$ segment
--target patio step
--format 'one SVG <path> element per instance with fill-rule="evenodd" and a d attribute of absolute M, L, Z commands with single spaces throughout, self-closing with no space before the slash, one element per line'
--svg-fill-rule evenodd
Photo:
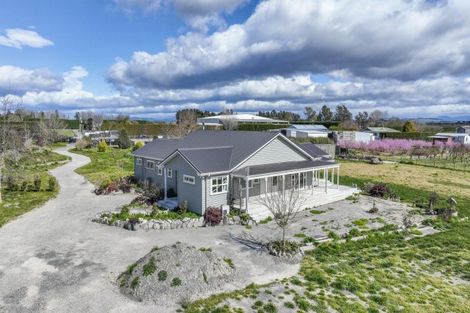
<path fill-rule="evenodd" d="M 178 202 L 176 198 L 169 198 L 165 200 L 161 200 L 157 201 L 157 205 L 162 208 L 169 210 L 174 210 L 177 206 L 178 208 Z"/>

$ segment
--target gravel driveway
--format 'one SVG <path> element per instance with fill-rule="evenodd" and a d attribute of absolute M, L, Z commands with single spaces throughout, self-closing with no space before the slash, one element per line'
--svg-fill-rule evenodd
<path fill-rule="evenodd" d="M 246 274 L 244 279 L 231 286 L 227 286 L 227 290 L 243 287 L 252 281 L 263 283 L 276 279 L 296 274 L 299 266 L 282 263 L 266 255 L 260 255 L 228 239 L 228 232 L 232 230 L 240 230 L 240 226 L 141 232 L 130 232 L 119 228 L 102 225 L 90 222 L 90 218 L 100 211 L 110 210 L 131 200 L 134 195 L 95 196 L 92 192 L 93 186 L 72 170 L 89 162 L 87 157 L 70 153 L 64 147 L 57 152 L 72 157 L 72 161 L 53 170 L 52 174 L 57 177 L 61 190 L 57 198 L 9 223 L 0 229 L 0 312 L 141 312 L 173 312 L 177 304 L 167 306 L 142 304 L 129 299 L 120 293 L 115 283 L 116 276 L 129 265 L 147 253 L 155 245 L 161 246 L 179 241 L 202 247 L 211 247 L 219 256 L 232 258 L 237 268 Z"/>

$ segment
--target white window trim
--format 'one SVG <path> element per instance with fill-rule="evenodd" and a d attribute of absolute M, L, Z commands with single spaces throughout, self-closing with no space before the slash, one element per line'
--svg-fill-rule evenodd
<path fill-rule="evenodd" d="M 157 168 L 157 174 L 160 176 L 164 175 L 163 174 L 163 168 L 159 166 Z"/>
<path fill-rule="evenodd" d="M 210 195 L 215 195 L 228 193 L 228 190 L 229 180 L 228 176 L 217 176 L 215 177 L 211 177 L 210 182 Z M 216 180 L 220 179 L 218 178 L 221 178 L 223 182 L 224 178 L 226 181 L 226 183 L 218 184 L 214 185 L 217 186 L 222 186 L 222 191 L 217 192 L 213 192 L 213 186 L 214 188 L 213 182 L 214 178 Z M 226 188 L 223 187 L 226 186 Z"/>
<path fill-rule="evenodd" d="M 167 176 L 168 178 L 172 178 L 174 176 L 172 175 L 173 173 L 172 169 L 167 169 Z"/>
<path fill-rule="evenodd" d="M 141 166 L 142 164 L 142 158 L 136 158 L 136 165 Z"/>
<path fill-rule="evenodd" d="M 183 177 L 183 182 L 185 183 L 194 185 L 195 183 L 195 177 L 193 176 L 184 174 Z"/>
<path fill-rule="evenodd" d="M 153 169 L 155 168 L 155 164 L 154 161 L 150 161 L 148 159 L 146 162 L 146 168 L 149 169 Z M 151 167 L 149 167 L 149 164 L 153 164 L 153 166 Z"/>

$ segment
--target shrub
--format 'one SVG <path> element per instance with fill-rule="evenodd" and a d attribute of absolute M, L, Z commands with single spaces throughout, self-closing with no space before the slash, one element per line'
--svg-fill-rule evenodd
<path fill-rule="evenodd" d="M 384 198 L 390 191 L 388 187 L 383 183 L 372 184 L 368 183 L 369 184 L 365 184 L 363 188 L 363 191 L 367 194 L 374 197 Z"/>
<path fill-rule="evenodd" d="M 133 147 L 132 150 L 134 151 L 139 149 L 143 147 L 144 145 L 145 144 L 141 141 L 137 141 Z"/>
<path fill-rule="evenodd" d="M 151 257 L 147 264 L 146 263 L 143 267 L 143 276 L 147 276 L 151 275 L 155 272 L 156 268 L 155 263 L 155 258 L 153 257 Z"/>
<path fill-rule="evenodd" d="M 185 200 L 179 205 L 179 212 L 183 214 L 187 212 L 188 208 L 188 202 L 189 201 Z"/>
<path fill-rule="evenodd" d="M 163 271 L 159 271 L 158 274 L 158 280 L 160 281 L 164 281 L 166 280 L 168 275 L 166 271 L 162 270 Z"/>
<path fill-rule="evenodd" d="M 105 152 L 108 147 L 107 143 L 104 141 L 100 141 L 98 144 L 97 148 L 98 152 Z"/>
<path fill-rule="evenodd" d="M 207 225 L 211 226 L 220 224 L 220 223 L 222 219 L 222 211 L 220 208 L 214 207 L 210 207 L 206 209 L 204 215 L 204 223 Z"/>
<path fill-rule="evenodd" d="M 53 176 L 49 176 L 48 183 L 48 189 L 49 191 L 53 191 L 55 190 L 57 185 L 57 181 L 55 177 Z"/>
<path fill-rule="evenodd" d="M 33 184 L 34 184 L 33 186 L 33 190 L 37 192 L 41 190 L 41 177 L 39 176 L 35 176 Z"/>
<path fill-rule="evenodd" d="M 172 287 L 176 286 L 180 286 L 182 283 L 181 279 L 177 277 L 176 277 L 172 279 L 171 284 Z"/>
<path fill-rule="evenodd" d="M 28 183 L 27 181 L 23 181 L 21 184 L 20 189 L 20 191 L 27 191 Z"/>
<path fill-rule="evenodd" d="M 6 177 L 6 186 L 7 190 L 11 191 L 15 191 L 18 190 L 19 187 L 17 183 L 15 178 L 11 175 Z"/>
<path fill-rule="evenodd" d="M 120 179 L 117 184 L 118 189 L 122 191 L 124 193 L 130 193 L 131 189 L 130 177 L 124 177 Z"/>
<path fill-rule="evenodd" d="M 233 270 L 235 267 L 235 266 L 232 259 L 230 258 L 224 258 L 224 260 Z"/>
<path fill-rule="evenodd" d="M 92 144 L 90 138 L 88 137 L 84 137 L 81 139 L 77 140 L 76 145 L 75 143 L 75 148 L 78 150 L 86 149 L 91 147 Z"/>
<path fill-rule="evenodd" d="M 134 289 L 138 286 L 140 280 L 139 277 L 135 277 L 132 281 L 131 284 L 131 288 Z"/>

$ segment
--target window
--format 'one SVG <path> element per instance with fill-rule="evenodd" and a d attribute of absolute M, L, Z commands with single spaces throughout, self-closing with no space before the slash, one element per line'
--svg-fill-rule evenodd
<path fill-rule="evenodd" d="M 136 165 L 137 165 L 141 166 L 142 164 L 142 159 L 140 158 L 136 158 Z"/>
<path fill-rule="evenodd" d="M 211 179 L 211 195 L 224 193 L 228 192 L 228 176 L 218 176 L 220 177 L 215 177 Z"/>
<path fill-rule="evenodd" d="M 273 178 L 272 176 L 272 186 L 277 186 L 278 184 L 278 176 L 274 176 Z"/>
<path fill-rule="evenodd" d="M 154 162 L 152 161 L 148 161 L 147 159 L 146 164 L 146 168 L 149 169 L 154 169 Z"/>
<path fill-rule="evenodd" d="M 173 174 L 172 176 L 172 169 L 167 169 L 167 176 L 168 178 L 172 178 Z"/>
<path fill-rule="evenodd" d="M 187 175 L 183 175 L 183 181 L 186 183 L 191 184 L 195 184 L 195 177 L 193 176 Z"/>
<path fill-rule="evenodd" d="M 161 167 L 157 167 L 157 174 L 160 176 L 162 176 L 163 172 L 163 168 Z"/>

